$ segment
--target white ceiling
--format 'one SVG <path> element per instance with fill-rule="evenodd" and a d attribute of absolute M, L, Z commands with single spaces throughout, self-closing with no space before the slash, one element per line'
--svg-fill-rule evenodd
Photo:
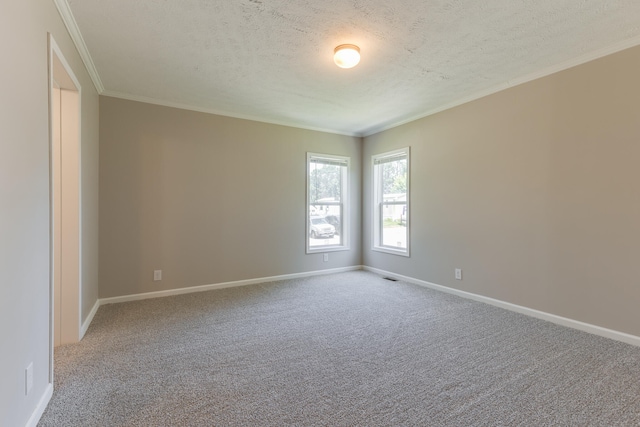
<path fill-rule="evenodd" d="M 640 43 L 640 0 L 321 0 L 55 0 L 90 70 L 97 88 L 104 94 L 273 123 L 354 135 L 367 135 L 487 94 Z M 358 44 L 363 58 L 357 67 L 347 70 L 336 67 L 332 60 L 334 46 L 345 43 Z"/>

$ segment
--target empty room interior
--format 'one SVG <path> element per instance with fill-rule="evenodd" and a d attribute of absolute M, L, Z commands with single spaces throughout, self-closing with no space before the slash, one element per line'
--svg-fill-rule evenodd
<path fill-rule="evenodd" d="M 566 425 L 640 425 L 640 34 L 640 1 L 344 1 L 179 1 L 22 0 L 0 6 L 0 35 L 5 42 L 0 77 L 5 84 L 0 103 L 0 426 L 310 425 L 363 426 Z"/>

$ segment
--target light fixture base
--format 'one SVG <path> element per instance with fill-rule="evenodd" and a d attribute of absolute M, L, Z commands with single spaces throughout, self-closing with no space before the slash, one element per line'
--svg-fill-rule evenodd
<path fill-rule="evenodd" d="M 351 68 L 358 64 L 360 60 L 360 49 L 358 46 L 351 44 L 343 44 L 338 46 L 334 50 L 334 61 L 338 67 L 345 68 Z"/>

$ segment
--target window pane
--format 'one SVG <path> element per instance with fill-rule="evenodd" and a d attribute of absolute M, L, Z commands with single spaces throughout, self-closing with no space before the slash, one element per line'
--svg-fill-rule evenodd
<path fill-rule="evenodd" d="M 407 161 L 406 157 L 402 157 L 386 162 L 380 163 L 382 179 L 382 202 L 383 206 L 381 218 L 382 222 L 381 245 L 397 248 L 406 249 L 407 245 L 406 214 L 406 193 Z"/>
<path fill-rule="evenodd" d="M 396 248 L 407 249 L 407 231 L 406 204 L 383 204 L 382 207 L 382 245 Z"/>
<path fill-rule="evenodd" d="M 307 251 L 315 251 L 347 249 L 348 240 L 346 235 L 348 231 L 345 219 L 348 186 L 347 186 L 349 159 L 345 157 L 308 153 L 307 199 Z"/>
<path fill-rule="evenodd" d="M 310 177 L 309 200 L 311 204 L 322 202 L 341 202 L 342 179 L 341 166 L 326 164 L 318 162 L 311 162 L 310 167 Z"/>
<path fill-rule="evenodd" d="M 405 157 L 403 159 L 381 164 L 383 185 L 383 195 L 384 201 L 406 200 L 406 188 L 407 166 L 407 161 Z"/>
<path fill-rule="evenodd" d="M 377 155 L 372 157 L 373 167 L 374 206 L 373 219 L 374 224 L 373 231 L 373 249 L 409 257 L 410 236 L 409 231 L 409 148 L 403 149 Z"/>
<path fill-rule="evenodd" d="M 331 204 L 310 204 L 311 211 L 309 229 L 309 246 L 314 247 L 336 245 L 342 245 L 342 230 L 341 215 L 342 209 L 341 205 Z"/>

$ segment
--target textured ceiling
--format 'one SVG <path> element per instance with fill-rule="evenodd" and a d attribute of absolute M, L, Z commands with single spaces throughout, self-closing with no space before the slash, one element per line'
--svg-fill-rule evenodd
<path fill-rule="evenodd" d="M 67 0 L 106 94 L 196 109 L 231 116 L 354 135 L 366 135 L 427 114 L 526 79 L 549 72 L 600 54 L 640 43 L 640 0 L 330 0 L 320 1 L 298 0 Z M 334 47 L 345 42 L 359 45 L 363 56 L 358 66 L 348 70 L 337 68 L 331 59 Z"/>

